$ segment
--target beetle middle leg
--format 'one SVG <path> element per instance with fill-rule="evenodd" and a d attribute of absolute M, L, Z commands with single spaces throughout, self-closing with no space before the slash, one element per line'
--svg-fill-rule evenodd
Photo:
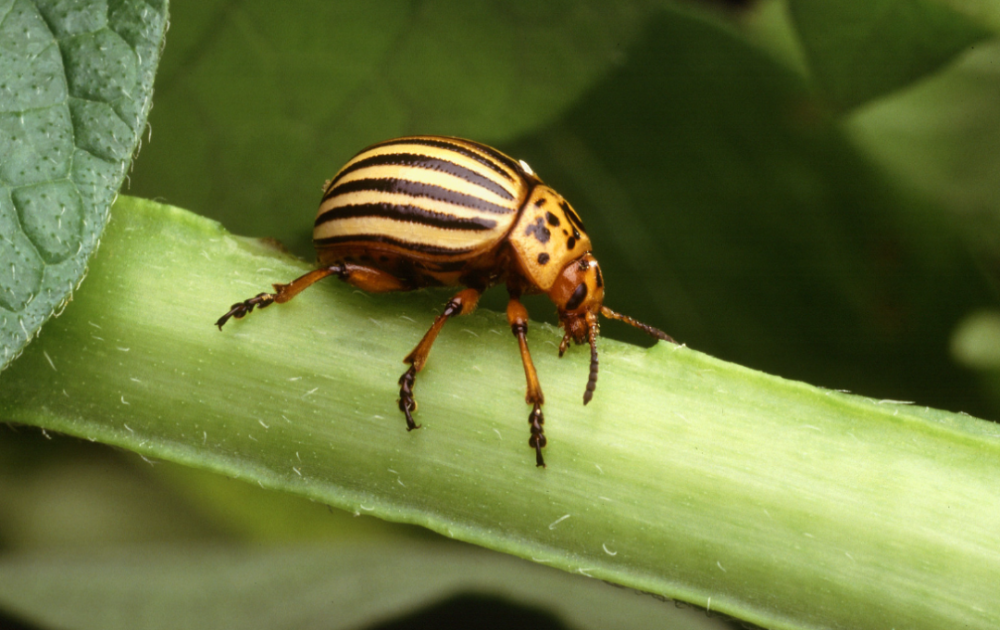
<path fill-rule="evenodd" d="M 405 415 L 408 431 L 421 427 L 414 422 L 412 414 L 416 409 L 416 402 L 413 395 L 413 389 L 416 373 L 420 371 L 426 362 L 431 348 L 443 325 L 449 318 L 474 312 L 482 292 L 471 287 L 458 293 L 450 300 L 441 314 L 436 317 L 435 321 L 419 343 L 404 359 L 404 363 L 409 363 L 410 367 L 400 378 L 398 382 L 400 386 L 399 408 Z"/>
<path fill-rule="evenodd" d="M 528 347 L 526 337 L 528 325 L 528 312 L 517 296 L 512 293 L 507 309 L 507 316 L 512 332 L 518 341 L 527 383 L 526 402 L 534 406 L 529 416 L 531 436 L 528 444 L 536 450 L 536 466 L 545 467 L 541 449 L 545 446 L 547 442 L 543 429 L 544 419 L 541 407 L 544 402 L 544 398 L 533 362 Z"/>

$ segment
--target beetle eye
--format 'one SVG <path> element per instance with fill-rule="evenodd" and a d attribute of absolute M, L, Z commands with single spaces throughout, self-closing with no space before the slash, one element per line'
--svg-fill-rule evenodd
<path fill-rule="evenodd" d="M 568 311 L 573 311 L 579 307 L 587 296 L 588 290 L 586 282 L 583 282 L 577 286 L 570 298 L 565 305 L 565 309 Z"/>
<path fill-rule="evenodd" d="M 590 265 L 589 261 L 585 258 L 581 258 L 578 264 L 578 269 L 581 271 L 585 271 L 589 269 Z"/>

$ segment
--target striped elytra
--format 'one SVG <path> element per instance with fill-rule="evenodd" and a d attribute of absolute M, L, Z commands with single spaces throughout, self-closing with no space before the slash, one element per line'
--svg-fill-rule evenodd
<path fill-rule="evenodd" d="M 416 374 L 423 368 L 437 334 L 449 318 L 473 312 L 482 292 L 494 285 L 505 284 L 510 295 L 506 314 L 523 362 L 527 385 L 526 402 L 531 405 L 529 445 L 535 450 L 537 466 L 544 467 L 542 449 L 546 444 L 542 406 L 544 399 L 527 345 L 528 316 L 519 296 L 529 293 L 546 293 L 555 304 L 565 334 L 558 348 L 561 357 L 571 341 L 591 346 L 590 371 L 583 402 L 590 402 L 598 376 L 598 314 L 630 324 L 657 338 L 673 342 L 664 332 L 604 307 L 604 281 L 582 221 L 566 200 L 539 179 L 527 165 L 481 143 L 452 137 L 416 136 L 383 141 L 359 152 L 327 182 L 313 228 L 319 267 L 288 284 L 274 284 L 275 293 L 263 293 L 235 305 L 215 323 L 220 329 L 232 317 L 241 318 L 256 308 L 287 301 L 319 279 L 332 275 L 369 292 L 405 291 L 428 286 L 462 286 L 404 362 L 410 365 L 399 380 L 400 394 L 398 405 L 410 430 L 420 427 L 412 419 L 417 406 L 413 394 Z"/>
<path fill-rule="evenodd" d="M 590 250 L 590 241 L 582 231 L 582 221 L 565 201 L 521 163 L 485 145 L 461 139 L 424 136 L 391 140 L 374 145 L 358 153 L 327 183 L 314 226 L 314 241 L 321 264 L 367 256 L 369 264 L 407 279 L 416 286 L 490 284 L 477 276 L 495 274 L 499 253 L 508 245 L 520 264 L 520 271 L 532 281 L 532 289 L 548 290 L 565 263 Z"/>

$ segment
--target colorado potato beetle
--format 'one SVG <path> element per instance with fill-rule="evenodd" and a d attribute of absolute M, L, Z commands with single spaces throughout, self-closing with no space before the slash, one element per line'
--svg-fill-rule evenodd
<path fill-rule="evenodd" d="M 409 431 L 420 427 L 413 419 L 416 404 L 413 392 L 416 374 L 422 370 L 438 333 L 449 318 L 473 312 L 483 291 L 503 282 L 509 294 L 507 319 L 519 346 L 527 383 L 526 402 L 531 405 L 529 445 L 535 450 L 537 466 L 544 466 L 543 395 L 527 344 L 528 314 L 520 299 L 523 294 L 546 293 L 555 304 L 564 335 L 559 346 L 560 358 L 571 342 L 590 345 L 590 372 L 583 397 L 584 405 L 591 401 L 598 377 L 598 313 L 640 329 L 658 339 L 674 342 L 666 333 L 603 306 L 604 285 L 600 267 L 591 252 L 591 243 L 579 215 L 561 195 L 543 183 L 527 164 L 474 141 L 442 136 L 416 136 L 387 140 L 360 151 L 326 184 L 314 226 L 313 236 L 319 267 L 287 284 L 273 284 L 275 293 L 263 293 L 234 305 L 216 323 L 220 330 L 231 317 L 241 318 L 256 308 L 286 302 L 314 283 L 331 275 L 368 292 L 406 291 L 428 286 L 462 286 L 404 361 L 410 365 L 398 381 L 400 392 L 398 403 Z"/>

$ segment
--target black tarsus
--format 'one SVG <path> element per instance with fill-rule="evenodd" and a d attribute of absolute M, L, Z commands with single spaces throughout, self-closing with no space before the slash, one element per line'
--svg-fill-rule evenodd
<path fill-rule="evenodd" d="M 416 371 L 415 367 L 411 364 L 410 368 L 401 376 L 398 382 L 400 386 L 400 397 L 398 401 L 399 408 L 405 415 L 408 432 L 421 427 L 421 425 L 415 423 L 411 414 L 416 410 L 416 403 L 413 394 L 413 389 Z"/>
<path fill-rule="evenodd" d="M 547 442 L 543 429 L 544 419 L 541 408 L 541 404 L 536 402 L 529 416 L 529 423 L 531 426 L 531 436 L 528 444 L 536 450 L 536 467 L 546 467 L 542 454 L 542 448 L 546 446 Z"/>
<path fill-rule="evenodd" d="M 415 365 L 411 363 L 409 368 L 403 373 L 398 382 L 400 389 L 400 397 L 398 401 L 398 407 L 405 415 L 408 432 L 422 427 L 415 422 L 412 415 L 416 410 L 417 405 L 413 393 L 413 388 L 415 384 L 416 369 Z M 460 300 L 453 298 L 446 306 L 443 312 L 443 316 L 450 318 L 461 314 L 463 304 Z"/>
<path fill-rule="evenodd" d="M 265 308 L 274 302 L 276 294 L 266 293 L 261 293 L 256 296 L 239 303 L 233 304 L 229 311 L 217 320 L 215 324 L 221 331 L 225 323 L 231 318 L 241 319 L 249 313 L 253 311 L 255 307 Z"/>

